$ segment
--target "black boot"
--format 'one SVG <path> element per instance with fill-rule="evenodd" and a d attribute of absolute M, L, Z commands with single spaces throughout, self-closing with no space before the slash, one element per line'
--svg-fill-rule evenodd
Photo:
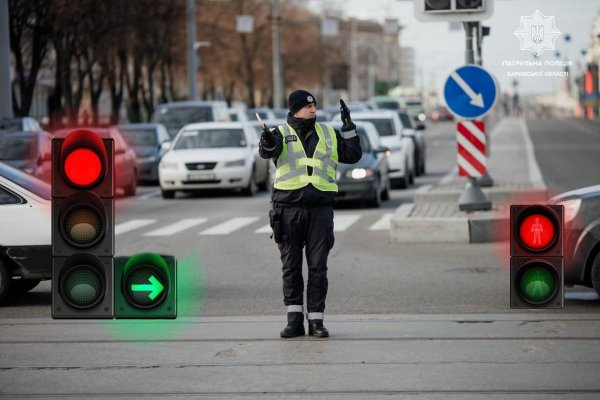
<path fill-rule="evenodd" d="M 302 312 L 288 312 L 287 315 L 288 324 L 280 333 L 281 338 L 291 338 L 305 335 L 305 331 L 303 323 L 304 320 Z"/>
<path fill-rule="evenodd" d="M 309 331 L 309 335 L 312 336 L 324 338 L 325 337 L 329 337 L 329 333 L 327 329 L 324 327 L 322 319 L 316 319 L 312 320 L 308 320 Z"/>

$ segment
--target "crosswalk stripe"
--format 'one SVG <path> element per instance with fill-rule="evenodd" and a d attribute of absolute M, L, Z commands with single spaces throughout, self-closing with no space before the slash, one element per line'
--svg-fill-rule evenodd
<path fill-rule="evenodd" d="M 198 234 L 202 235 L 226 235 L 234 231 L 252 223 L 258 220 L 260 217 L 236 217 L 238 218 L 233 218 L 225 222 L 203 231 Z"/>
<path fill-rule="evenodd" d="M 390 227 L 390 222 L 393 215 L 392 213 L 385 213 L 379 220 L 369 227 L 369 230 L 373 231 L 376 230 L 388 230 Z"/>
<path fill-rule="evenodd" d="M 262 234 L 265 233 L 271 233 L 272 231 L 272 227 L 271 229 L 270 224 L 268 224 L 254 231 L 256 233 Z"/>
<path fill-rule="evenodd" d="M 202 224 L 208 220 L 205 218 L 200 218 L 196 219 L 184 219 L 158 229 L 154 230 L 143 235 L 144 236 L 168 236 L 185 230 L 190 228 Z"/>
<path fill-rule="evenodd" d="M 350 214 L 338 214 L 334 216 L 334 232 L 339 232 L 344 231 L 359 219 L 362 215 Z"/>
<path fill-rule="evenodd" d="M 115 225 L 115 236 L 118 235 L 152 224 L 157 221 L 153 219 L 140 219 L 138 220 L 132 220 L 119 224 Z"/>

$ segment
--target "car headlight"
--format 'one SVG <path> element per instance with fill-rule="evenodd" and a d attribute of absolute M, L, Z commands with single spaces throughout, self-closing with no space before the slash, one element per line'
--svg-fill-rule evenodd
<path fill-rule="evenodd" d="M 369 169 L 361 168 L 355 168 L 346 172 L 346 177 L 357 180 L 372 176 L 373 175 L 373 171 Z"/>
<path fill-rule="evenodd" d="M 581 199 L 571 199 L 573 200 L 568 200 L 558 203 L 556 203 L 564 206 L 564 222 L 567 223 L 573 220 L 576 216 L 580 208 L 581 204 Z"/>
<path fill-rule="evenodd" d="M 174 170 L 178 169 L 178 162 L 166 161 L 163 160 L 160 164 L 160 168 L 165 170 L 170 169 L 174 169 Z"/>
<path fill-rule="evenodd" d="M 419 113 L 417 119 L 418 117 L 418 120 L 422 122 L 426 120 L 426 115 L 423 113 Z"/>
<path fill-rule="evenodd" d="M 237 159 L 239 160 L 234 160 L 225 162 L 224 167 L 240 167 L 245 165 L 245 159 Z"/>

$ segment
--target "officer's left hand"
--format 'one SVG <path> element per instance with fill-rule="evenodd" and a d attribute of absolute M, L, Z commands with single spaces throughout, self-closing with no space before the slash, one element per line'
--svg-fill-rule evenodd
<path fill-rule="evenodd" d="M 350 111 L 345 103 L 341 98 L 340 101 L 340 114 L 342 122 L 343 122 L 342 131 L 350 131 L 356 129 L 356 128 L 355 124 L 351 121 Z"/>

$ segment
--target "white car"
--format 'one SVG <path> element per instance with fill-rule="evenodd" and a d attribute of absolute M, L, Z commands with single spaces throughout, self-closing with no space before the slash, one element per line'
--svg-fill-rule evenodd
<path fill-rule="evenodd" d="M 24 293 L 33 288 L 43 279 L 50 279 L 52 274 L 51 259 L 51 194 L 50 185 L 20 170 L 0 162 L 0 304 L 8 295 Z"/>
<path fill-rule="evenodd" d="M 257 174 L 256 157 L 258 150 L 258 140 L 254 129 L 251 125 L 237 122 L 215 122 L 185 125 L 173 141 L 169 151 L 164 154 L 159 165 L 159 181 L 163 198 L 173 198 L 177 191 L 193 191 L 205 189 L 241 189 L 243 194 L 251 196 L 257 192 L 259 184 L 263 186 L 267 184 L 268 176 L 266 169 L 262 177 Z"/>
<path fill-rule="evenodd" d="M 403 134 L 403 127 L 397 112 L 390 110 L 375 110 L 371 111 L 366 111 L 352 112 L 351 117 L 353 121 L 363 121 L 373 123 L 376 127 L 381 139 L 381 145 L 388 147 L 391 153 L 388 160 L 390 169 L 389 174 L 391 182 L 394 187 L 404 188 L 413 183 L 416 169 L 414 154 L 415 153 L 414 142 L 409 136 Z M 339 114 L 333 119 L 338 121 L 341 119 Z"/>

